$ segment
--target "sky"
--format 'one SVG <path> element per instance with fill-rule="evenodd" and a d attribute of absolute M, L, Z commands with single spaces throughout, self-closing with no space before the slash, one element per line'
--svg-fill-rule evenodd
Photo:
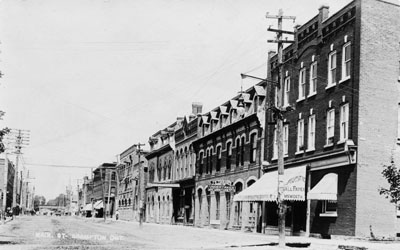
<path fill-rule="evenodd" d="M 296 24 L 303 24 L 316 15 L 321 4 L 329 5 L 331 15 L 348 4 L 349 0 L 324 1 L 318 0 L 297 1 L 293 0 L 137 0 L 131 1 L 111 0 L 1 0 L 0 5 L 0 71 L 4 74 L 0 80 L 0 110 L 7 113 L 0 122 L 0 127 L 29 130 L 30 138 L 29 145 L 24 149 L 20 167 L 29 170 L 36 193 L 50 199 L 65 191 L 67 185 L 77 186 L 82 183 L 82 178 L 102 163 L 116 161 L 116 156 L 133 144 L 140 142 L 148 144 L 148 137 L 173 123 L 179 117 L 191 114 L 191 102 L 201 102 L 205 113 L 235 96 L 243 85 L 244 90 L 258 82 L 240 78 L 240 72 L 260 77 L 266 77 L 266 63 L 268 50 L 276 50 L 276 44 L 268 44 L 267 39 L 274 39 L 275 34 L 267 31 L 269 26 L 276 28 L 278 21 L 264 18 L 267 12 L 272 15 L 282 9 L 285 15 L 296 16 L 296 21 L 284 20 L 284 28 L 291 31 Z"/>

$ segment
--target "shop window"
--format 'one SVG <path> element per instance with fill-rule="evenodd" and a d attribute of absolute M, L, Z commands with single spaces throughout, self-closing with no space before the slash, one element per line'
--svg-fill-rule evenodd
<path fill-rule="evenodd" d="M 220 194 L 219 192 L 215 192 L 216 206 L 216 220 L 220 220 Z"/>
<path fill-rule="evenodd" d="M 230 218 L 231 202 L 231 193 L 229 192 L 225 192 L 226 206 L 226 220 L 229 220 Z"/>
<path fill-rule="evenodd" d="M 322 210 L 320 216 L 323 217 L 337 217 L 337 202 L 335 201 L 328 201 L 324 200 L 326 201 L 322 201 Z"/>

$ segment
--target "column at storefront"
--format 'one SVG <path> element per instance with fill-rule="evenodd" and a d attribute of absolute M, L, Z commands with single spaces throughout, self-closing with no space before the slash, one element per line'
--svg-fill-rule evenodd
<path fill-rule="evenodd" d="M 247 230 L 250 225 L 249 221 L 250 213 L 250 203 L 248 202 L 240 202 L 239 204 L 241 205 L 242 211 L 242 218 L 241 229 L 242 231 Z"/>
<path fill-rule="evenodd" d="M 202 212 L 201 210 L 202 216 L 202 226 L 208 226 L 209 222 L 208 204 L 207 200 L 207 196 L 205 192 L 204 193 L 202 197 Z"/>
<path fill-rule="evenodd" d="M 209 204 L 210 210 L 210 226 L 215 227 L 215 228 L 219 227 L 219 222 L 217 218 L 217 204 L 215 191 L 210 191 L 209 198 L 208 196 L 208 201 L 211 203 Z"/>

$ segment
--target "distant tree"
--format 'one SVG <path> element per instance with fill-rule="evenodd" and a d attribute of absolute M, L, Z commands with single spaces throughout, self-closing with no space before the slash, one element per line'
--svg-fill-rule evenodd
<path fill-rule="evenodd" d="M 66 206 L 67 204 L 66 205 L 67 198 L 65 194 L 60 194 L 54 199 L 52 199 L 47 202 L 47 205 L 54 206 Z"/>
<path fill-rule="evenodd" d="M 379 190 L 380 194 L 385 196 L 385 198 L 390 199 L 390 202 L 399 205 L 400 199 L 400 171 L 396 166 L 393 159 L 392 159 L 390 165 L 384 165 L 384 170 L 383 168 L 382 175 L 385 177 L 389 184 L 389 188 L 385 188 L 381 187 Z"/>
<path fill-rule="evenodd" d="M 0 153 L 3 153 L 5 151 L 5 147 L 3 143 L 3 137 L 10 132 L 10 129 L 8 128 L 3 128 L 5 129 L 1 129 L 0 132 Z M 0 116 L 1 118 L 1 114 Z"/>
<path fill-rule="evenodd" d="M 46 198 L 43 196 L 41 196 L 35 195 L 34 200 L 34 209 L 35 211 L 39 211 L 39 206 L 41 205 L 45 205 L 46 203 Z"/>

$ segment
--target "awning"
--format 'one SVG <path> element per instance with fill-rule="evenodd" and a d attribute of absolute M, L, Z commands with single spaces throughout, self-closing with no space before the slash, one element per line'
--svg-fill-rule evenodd
<path fill-rule="evenodd" d="M 92 204 L 90 203 L 88 204 L 87 204 L 81 209 L 84 211 L 91 211 L 92 209 Z"/>
<path fill-rule="evenodd" d="M 307 199 L 312 200 L 327 200 L 336 201 L 337 199 L 338 176 L 336 173 L 335 173 L 330 173 L 323 176 L 323 177 L 308 193 Z"/>
<path fill-rule="evenodd" d="M 99 209 L 103 208 L 103 202 L 104 201 L 101 200 L 97 201 L 94 205 L 94 209 Z"/>
<path fill-rule="evenodd" d="M 234 201 L 275 201 L 277 198 L 278 176 L 278 171 L 274 171 L 265 174 L 258 180 L 252 185 L 238 194 L 234 196 Z M 305 201 L 305 182 L 306 166 L 301 166 L 288 169 L 285 169 L 283 179 L 283 200 L 300 201 Z"/>

